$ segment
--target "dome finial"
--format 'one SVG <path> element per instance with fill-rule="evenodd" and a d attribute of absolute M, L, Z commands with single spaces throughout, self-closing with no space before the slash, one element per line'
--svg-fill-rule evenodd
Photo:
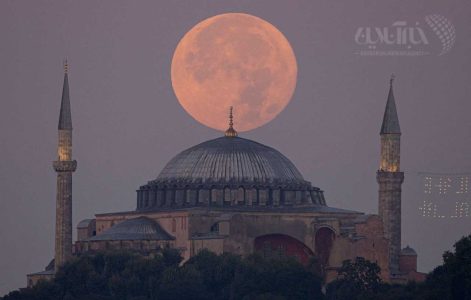
<path fill-rule="evenodd" d="M 67 58 L 65 58 L 63 63 L 64 67 L 64 73 L 67 74 L 69 69 L 68 62 Z"/>
<path fill-rule="evenodd" d="M 233 127 L 234 123 L 233 122 L 233 108 L 234 107 L 230 106 L 229 111 L 229 127 L 225 132 L 225 136 L 228 137 L 235 137 L 238 135 L 236 130 Z"/>
<path fill-rule="evenodd" d="M 229 126 L 232 127 L 233 125 L 233 108 L 234 107 L 230 106 L 229 113 Z"/>

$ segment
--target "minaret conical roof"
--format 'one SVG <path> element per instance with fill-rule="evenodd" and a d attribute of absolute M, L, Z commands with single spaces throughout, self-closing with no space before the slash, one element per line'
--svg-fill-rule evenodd
<path fill-rule="evenodd" d="M 60 113 L 58 127 L 59 130 L 71 130 L 72 128 L 72 124 L 71 111 L 69 91 L 68 74 L 68 66 L 67 62 L 65 62 L 64 67 L 64 78 L 62 95 Z"/>
<path fill-rule="evenodd" d="M 401 134 L 398 116 L 393 91 L 393 81 L 394 77 L 392 77 L 390 81 L 390 87 L 386 106 L 384 114 L 383 121 L 381 128 L 380 134 Z"/>

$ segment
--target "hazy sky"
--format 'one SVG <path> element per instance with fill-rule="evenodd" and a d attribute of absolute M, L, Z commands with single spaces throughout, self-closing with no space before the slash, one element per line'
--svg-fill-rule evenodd
<path fill-rule="evenodd" d="M 328 205 L 373 213 L 377 212 L 377 185 L 375 177 L 379 158 L 379 131 L 387 95 L 390 73 L 396 73 L 395 93 L 402 133 L 402 168 L 406 175 L 403 187 L 403 245 L 409 244 L 418 251 L 419 270 L 428 271 L 441 262 L 441 254 L 463 235 L 471 231 L 471 218 L 423 218 L 418 208 L 424 199 L 418 172 L 471 172 L 471 75 L 471 3 L 467 1 L 350 1 L 240 1 L 15 1 L 1 0 L 0 8 L 0 295 L 27 284 L 25 274 L 42 270 L 53 256 L 56 176 L 51 163 L 56 158 L 57 126 L 63 75 L 62 60 L 67 55 L 70 63 L 70 86 L 74 131 L 74 154 L 79 166 L 74 176 L 74 224 L 97 213 L 135 209 L 135 189 L 154 178 L 172 157 L 185 148 L 223 134 L 198 124 L 181 108 L 172 91 L 170 79 L 170 64 L 173 52 L 180 38 L 194 25 L 207 17 L 226 12 L 245 12 L 265 19 L 283 32 L 293 47 L 298 63 L 298 82 L 292 101 L 276 119 L 265 126 L 242 135 L 278 149 L 293 161 L 306 179 L 325 191 Z M 421 56 L 360 56 L 355 51 L 365 48 L 354 40 L 359 27 L 391 27 L 396 21 L 406 21 L 410 26 L 425 29 L 429 44 L 423 46 L 432 54 Z M 455 26 L 456 42 L 449 53 L 439 56 L 441 42 L 423 20 L 432 13 L 444 16 Z M 377 50 L 390 49 L 380 44 Z M 455 199 L 451 196 L 446 200 L 453 204 Z"/>

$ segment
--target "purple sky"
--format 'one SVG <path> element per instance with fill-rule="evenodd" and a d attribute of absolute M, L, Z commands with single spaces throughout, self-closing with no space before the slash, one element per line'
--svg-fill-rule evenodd
<path fill-rule="evenodd" d="M 418 209 L 423 197 L 417 172 L 471 172 L 471 54 L 471 3 L 467 1 L 312 1 L 44 1 L 22 1 L 2 0 L 0 4 L 0 237 L 0 295 L 26 284 L 25 274 L 42 270 L 53 256 L 53 250 L 56 176 L 50 163 L 56 158 L 57 125 L 63 75 L 62 60 L 67 55 L 70 65 L 70 83 L 74 132 L 74 156 L 78 161 L 78 169 L 74 176 L 74 224 L 97 213 L 135 209 L 135 191 L 139 186 L 156 177 L 165 164 L 176 154 L 187 147 L 223 134 L 198 124 L 181 108 L 172 91 L 170 79 L 170 64 L 173 52 L 180 38 L 194 25 L 207 17 L 226 12 L 244 12 L 263 18 L 281 30 L 290 42 L 296 55 L 299 69 L 297 87 L 291 103 L 274 121 L 260 128 L 241 135 L 276 148 L 292 160 L 308 181 L 325 190 L 328 205 L 372 213 L 377 212 L 377 186 L 375 176 L 379 159 L 379 131 L 387 95 L 390 73 L 396 73 L 395 92 L 402 132 L 402 167 L 406 177 L 403 187 L 403 246 L 409 244 L 417 250 L 420 270 L 429 271 L 441 262 L 441 254 L 463 235 L 470 233 L 471 218 L 437 220 L 420 217 Z M 361 56 L 354 53 L 362 46 L 356 44 L 354 37 L 358 27 L 390 27 L 397 20 L 428 29 L 430 55 L 412 57 L 404 56 Z M 423 20 L 429 14 L 440 14 L 452 22 L 456 30 L 456 42 L 449 53 L 438 57 L 440 42 Z"/>

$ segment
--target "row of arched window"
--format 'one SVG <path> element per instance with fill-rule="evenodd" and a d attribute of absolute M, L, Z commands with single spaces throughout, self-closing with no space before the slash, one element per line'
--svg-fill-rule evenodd
<path fill-rule="evenodd" d="M 137 208 L 142 209 L 164 207 L 218 206 L 235 206 L 239 205 L 246 206 L 290 206 L 310 204 L 325 205 L 325 200 L 322 191 L 314 189 L 310 190 L 287 190 L 279 188 L 248 188 L 240 187 L 236 189 L 227 187 L 223 189 L 219 188 L 205 189 L 160 189 L 142 188 L 137 191 Z"/>

